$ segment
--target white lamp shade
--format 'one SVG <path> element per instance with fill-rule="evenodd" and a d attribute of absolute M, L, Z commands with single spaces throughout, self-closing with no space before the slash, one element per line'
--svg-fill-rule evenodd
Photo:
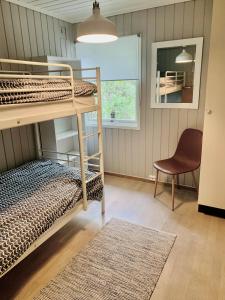
<path fill-rule="evenodd" d="M 100 8 L 98 7 L 94 7 L 93 10 L 93 15 L 78 25 L 77 34 L 77 39 L 79 42 L 92 43 L 105 43 L 114 41 L 118 39 L 115 25 L 109 20 L 104 17 L 100 14 Z"/>
<path fill-rule="evenodd" d="M 189 63 L 193 62 L 193 58 L 191 54 L 189 53 L 184 49 L 183 50 L 176 58 L 176 63 Z"/>

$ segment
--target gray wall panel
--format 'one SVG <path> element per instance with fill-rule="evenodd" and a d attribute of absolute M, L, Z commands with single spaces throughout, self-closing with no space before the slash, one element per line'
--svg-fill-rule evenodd
<path fill-rule="evenodd" d="M 105 165 L 105 171 L 145 178 L 155 174 L 153 166 L 153 161 L 166 158 L 174 153 L 179 137 L 184 129 L 188 127 L 203 129 L 205 99 L 206 79 L 208 59 L 209 40 L 211 24 L 212 0 L 197 0 L 135 12 L 110 18 L 117 26 L 120 35 L 127 35 L 142 32 L 142 88 L 141 111 L 141 131 L 117 129 L 104 129 Z M 150 109 L 151 83 L 151 48 L 152 42 L 186 38 L 199 37 L 204 36 L 204 42 L 202 72 L 199 110 L 175 109 Z M 181 184 L 190 186 L 194 185 L 189 174 L 188 174 L 181 176 Z M 161 175 L 161 180 L 171 180 L 165 176 Z M 89 150 L 93 151 L 93 144 L 89 144 Z"/>
<path fill-rule="evenodd" d="M 36 56 L 53 55 L 61 56 L 64 49 L 64 56 L 65 55 L 74 56 L 75 54 L 73 39 L 72 25 L 54 18 L 33 11 L 2 0 L 0 0 L 0 41 L 1 39 L 0 54 L 0 58 L 7 58 L 22 59 Z M 35 147 L 33 126 L 22 127 L 0 131 L 0 171 L 12 168 L 25 162 L 35 158 Z M 67 35 L 66 37 L 62 36 L 61 28 L 62 26 L 66 28 Z M 62 38 L 64 42 L 64 48 L 62 51 L 61 45 Z M 6 66 L 2 66 L 4 69 Z"/>

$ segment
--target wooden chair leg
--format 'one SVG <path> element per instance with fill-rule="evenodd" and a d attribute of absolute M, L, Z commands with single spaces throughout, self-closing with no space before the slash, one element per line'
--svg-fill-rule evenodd
<path fill-rule="evenodd" d="M 194 171 L 192 171 L 192 175 L 194 183 L 197 193 L 198 193 L 198 187 L 197 182 Z"/>
<path fill-rule="evenodd" d="M 172 211 L 174 211 L 174 205 L 175 191 L 175 175 L 173 175 L 172 178 Z"/>
<path fill-rule="evenodd" d="M 156 197 L 157 187 L 159 174 L 159 170 L 157 170 L 155 182 L 154 196 L 154 199 Z"/>

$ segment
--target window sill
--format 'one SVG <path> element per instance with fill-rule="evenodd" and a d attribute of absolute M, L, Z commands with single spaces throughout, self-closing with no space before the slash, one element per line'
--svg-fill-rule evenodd
<path fill-rule="evenodd" d="M 112 122 L 103 122 L 102 127 L 104 128 L 115 129 L 119 129 L 136 130 L 140 130 L 140 125 L 138 123 L 134 122 L 121 122 L 116 121 Z M 97 122 L 92 122 L 88 121 L 87 123 L 86 121 L 86 126 L 89 127 L 97 127 Z"/>

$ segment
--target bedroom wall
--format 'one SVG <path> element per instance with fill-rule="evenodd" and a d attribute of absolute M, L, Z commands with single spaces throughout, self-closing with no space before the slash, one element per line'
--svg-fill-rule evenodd
<path fill-rule="evenodd" d="M 209 41 L 211 22 L 212 4 L 212 0 L 197 0 L 188 2 L 156 8 L 141 11 L 112 17 L 111 19 L 116 25 L 120 35 L 127 35 L 142 32 L 142 87 L 141 110 L 141 130 L 104 129 L 105 167 L 106 171 L 145 178 L 149 178 L 149 175 L 154 174 L 153 163 L 154 161 L 165 158 L 173 154 L 175 149 L 180 135 L 185 128 L 189 127 L 203 129 L 203 124 L 205 101 L 206 78 L 209 46 Z M 199 110 L 173 109 L 150 109 L 151 79 L 151 48 L 152 42 L 195 37 L 200 37 L 204 36 L 204 43 L 202 73 Z M 194 185 L 189 174 L 181 177 L 181 183 L 185 185 Z M 161 180 L 167 180 L 167 177 L 161 177 Z M 89 149 L 94 150 L 90 143 Z"/>
<path fill-rule="evenodd" d="M 74 49 L 72 25 L 63 21 L 57 19 L 16 5 L 2 0 L 0 0 L 0 58 L 6 58 L 21 59 L 44 55 L 63 56 L 73 57 L 75 54 Z M 0 131 L 0 171 L 12 168 L 24 162 L 35 158 L 35 147 L 33 129 L 32 125 L 18 128 Z"/>

